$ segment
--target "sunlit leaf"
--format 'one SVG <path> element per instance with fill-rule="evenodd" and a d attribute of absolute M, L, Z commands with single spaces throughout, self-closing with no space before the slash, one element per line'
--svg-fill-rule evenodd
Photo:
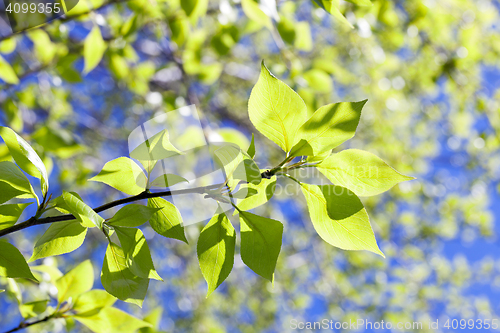
<path fill-rule="evenodd" d="M 187 243 L 187 241 L 182 224 L 182 218 L 180 212 L 173 204 L 162 198 L 150 198 L 148 201 L 148 207 L 155 208 L 162 208 L 150 217 L 150 225 L 157 233 L 165 237 L 177 239 Z"/>
<path fill-rule="evenodd" d="M 103 286 L 107 292 L 121 300 L 141 306 L 146 295 L 149 283 L 149 279 L 139 277 L 132 273 L 128 266 L 126 256 L 122 248 L 111 241 L 107 249 L 103 264 L 101 275 L 101 281 Z"/>
<path fill-rule="evenodd" d="M 102 228 L 102 222 L 105 220 L 95 212 L 92 208 L 87 205 L 78 197 L 72 193 L 64 191 L 62 196 L 67 206 L 68 211 L 79 221 L 81 222 L 83 226 L 88 228 L 95 227 Z"/>
<path fill-rule="evenodd" d="M 85 39 L 84 43 L 83 54 L 85 64 L 83 72 L 86 74 L 93 70 L 100 62 L 106 50 L 107 46 L 106 42 L 103 40 L 99 26 L 95 25 Z"/>
<path fill-rule="evenodd" d="M 369 221 L 367 212 L 359 199 L 354 193 L 343 187 L 332 185 L 311 185 L 303 183 L 301 185 L 302 191 L 306 199 L 309 212 L 314 228 L 323 240 L 336 247 L 346 250 L 367 250 L 375 253 L 384 256 L 378 247 L 374 234 Z"/>
<path fill-rule="evenodd" d="M 132 160 L 126 157 L 121 157 L 106 163 L 99 174 L 88 180 L 91 181 L 96 181 L 104 183 L 120 191 L 130 195 L 135 195 L 139 194 L 145 190 L 147 180 L 141 168 Z"/>
<path fill-rule="evenodd" d="M 5 142 L 12 156 L 19 167 L 31 176 L 41 179 L 41 187 L 44 194 L 48 192 L 48 175 L 45 166 L 39 156 L 27 142 L 10 128 L 6 127 L 0 127 L 0 135 Z"/>
<path fill-rule="evenodd" d="M 120 333 L 118 332 L 131 333 L 137 331 L 139 328 L 151 326 L 152 325 L 128 314 L 116 308 L 110 307 L 104 307 L 97 313 L 90 315 L 75 315 L 74 318 L 95 333 Z"/>
<path fill-rule="evenodd" d="M 37 281 L 33 275 L 24 257 L 17 248 L 9 243 L 0 240 L 0 276 L 11 278 L 27 278 L 32 280 Z"/>
<path fill-rule="evenodd" d="M 79 248 L 83 244 L 88 229 L 85 227 L 78 221 L 72 221 L 52 223 L 40 239 L 36 242 L 33 254 L 29 261 L 30 262 L 51 256 L 59 255 L 71 252 Z"/>
<path fill-rule="evenodd" d="M 278 221 L 246 212 L 240 212 L 241 244 L 241 257 L 244 263 L 256 273 L 273 282 L 276 263 L 281 249 L 282 241 L 283 225 Z"/>
<path fill-rule="evenodd" d="M 265 136 L 280 146 L 286 152 L 290 151 L 297 141 L 297 134 L 299 127 L 305 122 L 307 115 L 307 108 L 301 97 L 287 85 L 272 75 L 262 62 L 260 78 L 252 90 L 249 101 L 248 108 L 250 120 L 259 131 Z"/>
<path fill-rule="evenodd" d="M 309 155 L 319 155 L 334 148 L 353 137 L 357 128 L 361 114 L 362 109 L 367 100 L 359 102 L 344 102 L 326 105 L 318 109 L 299 129 L 297 134 L 300 141 L 295 145 L 290 153 L 291 156 Z"/>
<path fill-rule="evenodd" d="M 94 282 L 94 272 L 92 264 L 90 260 L 85 260 L 60 278 L 55 282 L 58 292 L 58 302 L 60 303 L 69 299 L 70 298 L 74 298 L 80 295 L 85 292 L 89 291 L 92 287 Z"/>
<path fill-rule="evenodd" d="M 141 230 L 134 228 L 115 227 L 114 229 L 117 235 L 126 258 L 127 265 L 132 273 L 140 277 L 154 279 L 163 281 L 156 271 L 152 260 L 150 250 L 145 238 Z"/>
<path fill-rule="evenodd" d="M 128 204 L 120 209 L 107 223 L 108 224 L 114 226 L 133 227 L 137 227 L 148 221 L 152 215 L 160 209 L 156 209 L 142 205 L 138 204 Z"/>

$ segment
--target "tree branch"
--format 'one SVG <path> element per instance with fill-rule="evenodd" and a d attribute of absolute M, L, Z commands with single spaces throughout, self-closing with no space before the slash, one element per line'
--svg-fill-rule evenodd
<path fill-rule="evenodd" d="M 53 318 L 53 315 L 49 315 L 41 319 L 31 322 L 22 322 L 16 327 L 8 331 L 4 332 L 5 333 L 10 333 L 15 332 L 40 323 L 45 322 Z"/>
<path fill-rule="evenodd" d="M 98 207 L 94 208 L 94 211 L 98 213 L 120 205 L 140 200 L 151 198 L 193 193 L 203 194 L 210 190 L 216 189 L 222 185 L 220 184 L 215 184 L 215 185 L 171 191 L 153 192 L 143 192 L 137 195 L 110 202 Z M 25 221 L 2 230 L 0 230 L 0 238 L 11 233 L 25 229 L 36 225 L 40 225 L 71 220 L 76 218 L 71 214 L 64 214 L 66 215 L 53 216 L 38 218 L 34 217 L 34 216 Z"/>

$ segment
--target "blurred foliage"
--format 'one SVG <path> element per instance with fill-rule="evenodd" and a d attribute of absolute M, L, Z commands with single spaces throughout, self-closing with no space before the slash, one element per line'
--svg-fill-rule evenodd
<path fill-rule="evenodd" d="M 194 246 L 164 240 L 145 230 L 158 271 L 169 283 L 152 282 L 144 309 L 154 309 L 159 302 L 164 308 L 160 327 L 172 331 L 205 332 L 287 330 L 292 318 L 307 321 L 326 318 L 342 321 L 358 318 L 399 321 L 426 321 L 438 318 L 496 318 L 498 306 L 491 295 L 498 295 L 499 280 L 493 212 L 500 158 L 500 105 L 497 87 L 500 50 L 498 1 L 374 0 L 371 6 L 358 6 L 362 1 L 345 2 L 330 10 L 332 16 L 310 1 L 214 1 L 121 1 L 81 0 L 67 17 L 30 31 L 0 41 L 0 78 L 4 81 L 0 93 L 3 123 L 22 133 L 32 142 L 51 172 L 52 191 L 75 190 L 84 195 L 99 192 L 95 199 L 112 199 L 117 195 L 101 186 L 85 183 L 112 156 L 127 155 L 127 137 L 132 129 L 159 112 L 194 103 L 203 112 L 207 135 L 219 133 L 241 141 L 241 135 L 228 132 L 238 130 L 248 139 L 254 130 L 247 117 L 247 103 L 250 90 L 257 80 L 261 59 L 301 95 L 311 113 L 322 105 L 335 101 L 368 99 L 355 138 L 348 142 L 348 147 L 368 149 L 405 174 L 417 175 L 417 181 L 402 184 L 385 195 L 363 199 L 386 260 L 370 254 L 340 251 L 320 241 L 314 234 L 303 199 L 291 200 L 284 193 L 275 195 L 270 204 L 255 211 L 284 222 L 286 232 L 273 286 L 236 262 L 233 272 L 219 290 L 207 297 Z M 106 248 L 91 234 L 81 249 L 57 260 L 65 267 L 95 251 L 100 259 Z M 0 299 L 44 294 L 44 287 L 24 282 L 15 287 L 8 283 Z M 13 240 L 27 255 L 35 235 L 13 234 Z M 2 323 L 19 315 L 17 308 L 2 301 Z M 277 146 L 269 145 L 264 162 L 273 165 L 279 161 Z M 196 240 L 202 227 L 197 224 L 186 229 L 188 241 Z M 261 147 L 270 143 L 257 133 L 255 140 Z M 8 156 L 5 147 L 0 145 L 0 160 Z M 127 308 L 141 318 L 146 316 L 137 308 Z M 51 333 L 64 328 L 50 325 Z"/>

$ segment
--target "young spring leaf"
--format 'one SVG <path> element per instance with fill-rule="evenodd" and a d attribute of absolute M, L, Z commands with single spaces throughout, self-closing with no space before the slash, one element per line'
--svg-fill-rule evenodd
<path fill-rule="evenodd" d="M 179 150 L 170 142 L 168 130 L 164 129 L 156 134 L 149 138 L 138 146 L 130 153 L 130 157 L 131 157 L 140 161 L 157 161 L 169 157 L 184 154 Z"/>
<path fill-rule="evenodd" d="M 23 318 L 26 319 L 32 318 L 37 316 L 44 312 L 47 308 L 47 306 L 48 300 L 39 300 L 41 301 L 37 301 L 26 303 L 19 305 L 19 310 Z"/>
<path fill-rule="evenodd" d="M 74 318 L 82 324 L 89 328 L 92 332 L 99 333 L 132 333 L 143 327 L 150 327 L 150 324 L 130 315 L 123 311 L 113 307 L 104 307 L 97 313 L 89 315 L 75 315 Z"/>
<path fill-rule="evenodd" d="M 340 9 L 340 1 L 338 0 L 313 0 L 315 3 L 329 13 L 334 17 L 345 25 L 351 28 L 351 29 L 355 28 L 352 25 L 341 12 Z"/>
<path fill-rule="evenodd" d="M 53 223 L 50 226 L 36 243 L 33 254 L 29 261 L 30 262 L 43 258 L 69 253 L 79 248 L 83 243 L 87 232 L 87 228 L 81 225 L 79 221 L 72 220 L 72 221 Z"/>
<path fill-rule="evenodd" d="M 10 64 L 1 56 L 0 57 L 0 79 L 9 84 L 17 84 L 19 83 L 19 79 Z"/>
<path fill-rule="evenodd" d="M 104 290 L 94 289 L 83 293 L 74 300 L 74 304 L 72 310 L 76 311 L 78 315 L 82 315 L 94 313 L 94 311 L 102 309 L 102 308 L 111 306 L 115 303 L 117 299 L 113 296 L 108 293 Z"/>
<path fill-rule="evenodd" d="M 27 206 L 32 203 L 22 203 L 20 204 L 12 204 L 0 205 L 0 230 L 10 227 L 16 223 L 24 210 Z"/>
<path fill-rule="evenodd" d="M 81 222 L 83 226 L 88 228 L 95 227 L 102 228 L 102 224 L 104 219 L 95 212 L 92 208 L 87 205 L 78 197 L 72 193 L 64 191 L 62 196 L 68 210 L 77 220 Z"/>
<path fill-rule="evenodd" d="M 70 298 L 74 298 L 92 289 L 94 281 L 94 272 L 92 264 L 90 260 L 85 260 L 60 278 L 54 283 L 58 291 L 58 300 L 59 304 L 69 299 Z"/>
<path fill-rule="evenodd" d="M 345 0 L 352 3 L 358 6 L 371 6 L 373 5 L 371 1 L 369 0 Z"/>
<path fill-rule="evenodd" d="M 0 181 L 0 204 L 1 204 L 10 200 L 14 198 L 19 197 L 26 194 L 26 193 L 17 189 L 13 187 L 7 183 L 2 181 Z"/>
<path fill-rule="evenodd" d="M 103 40 L 101 32 L 99 26 L 95 25 L 85 39 L 84 44 L 83 51 L 84 63 L 85 63 L 83 72 L 86 74 L 93 70 L 100 62 L 106 50 L 107 46 L 106 42 Z"/>
<path fill-rule="evenodd" d="M 274 276 L 274 272 L 282 243 L 283 225 L 278 221 L 246 212 L 240 212 L 241 236 L 241 257 L 243 262 L 256 273 L 273 282 Z"/>
<path fill-rule="evenodd" d="M 121 247 L 112 242 L 110 242 L 107 249 L 104 260 L 101 275 L 101 282 L 106 291 L 112 295 L 123 301 L 135 304 L 141 307 L 144 299 L 146 295 L 149 283 L 149 279 L 139 277 L 132 273 L 127 264 L 126 255 Z"/>
<path fill-rule="evenodd" d="M 248 18 L 257 23 L 270 29 L 274 28 L 273 27 L 272 21 L 270 17 L 260 9 L 257 3 L 252 0 L 242 0 L 241 2 L 243 11 Z"/>
<path fill-rule="evenodd" d="M 326 176 L 333 183 L 347 188 L 360 196 L 370 196 L 379 194 L 388 190 L 398 183 L 414 179 L 413 177 L 406 176 L 399 173 L 374 154 L 362 150 L 354 149 L 348 149 L 332 155 L 316 166 L 318 170 Z"/>
<path fill-rule="evenodd" d="M 260 170 L 255 162 L 244 152 L 237 146 L 230 144 L 226 144 L 213 151 L 214 160 L 220 168 L 224 170 L 228 186 L 232 189 L 236 188 L 237 184 L 241 181 L 256 184 L 260 183 L 262 177 Z"/>
<path fill-rule="evenodd" d="M 255 148 L 254 135 L 252 132 L 252 137 L 250 145 L 247 151 L 247 154 L 253 159 L 255 156 L 256 151 Z"/>
<path fill-rule="evenodd" d="M 333 246 L 346 250 L 367 250 L 375 253 L 384 256 L 378 247 L 374 234 L 369 221 L 367 212 L 358 197 L 351 191 L 343 187 L 332 185 L 311 185 L 302 183 L 301 187 L 306 200 L 312 222 L 315 229 L 321 238 Z"/>
<path fill-rule="evenodd" d="M 41 179 L 41 186 L 44 196 L 48 191 L 48 175 L 45 166 L 40 158 L 30 145 L 26 141 L 10 128 L 6 127 L 0 127 L 0 135 L 3 139 L 16 163 L 23 170 L 30 175 L 35 177 Z"/>
<path fill-rule="evenodd" d="M 173 174 L 163 174 L 152 181 L 150 184 L 151 187 L 155 187 L 166 188 L 172 186 L 181 182 L 188 182 L 188 180 L 180 176 Z"/>
<path fill-rule="evenodd" d="M 240 210 L 247 211 L 262 205 L 269 201 L 273 195 L 276 187 L 276 176 L 274 176 L 269 179 L 263 177 L 262 181 L 258 185 L 250 184 L 245 184 L 241 185 L 241 189 L 246 188 L 253 189 L 257 190 L 257 194 L 243 199 L 238 201 L 237 205 Z"/>
<path fill-rule="evenodd" d="M 141 230 L 134 228 L 115 227 L 114 229 L 117 235 L 124 253 L 127 265 L 132 273 L 140 277 L 154 279 L 163 281 L 156 271 L 153 263 L 148 245 L 144 236 Z"/>
<path fill-rule="evenodd" d="M 149 312 L 143 319 L 145 322 L 149 323 L 153 326 L 151 327 L 146 327 L 139 329 L 138 333 L 160 333 L 159 331 L 159 327 L 162 317 L 163 309 L 160 305 L 158 307 Z"/>
<path fill-rule="evenodd" d="M 4 182 L 16 189 L 36 197 L 36 195 L 30 183 L 27 178 L 15 164 L 9 161 L 0 162 L 0 181 Z"/>
<path fill-rule="evenodd" d="M 9 243 L 0 240 L 0 276 L 11 278 L 27 278 L 32 280 L 37 281 L 33 275 L 24 257 L 17 248 Z"/>
<path fill-rule="evenodd" d="M 258 131 L 281 147 L 285 152 L 289 152 L 293 146 L 297 143 L 297 132 L 299 128 L 304 122 L 307 116 L 307 108 L 304 102 L 300 96 L 288 86 L 270 73 L 262 62 L 261 74 L 258 81 L 252 90 L 249 101 L 248 108 L 249 116 L 251 121 Z"/>
<path fill-rule="evenodd" d="M 353 137 L 357 128 L 361 114 L 362 109 L 367 100 L 359 102 L 344 102 L 326 105 L 318 109 L 299 129 L 297 134 L 300 141 L 295 145 L 290 153 L 291 156 L 302 156 L 300 155 L 314 156 L 319 155 L 334 148 Z"/>
<path fill-rule="evenodd" d="M 182 224 L 182 218 L 178 209 L 173 204 L 162 198 L 148 198 L 148 207 L 155 208 L 162 208 L 150 217 L 150 225 L 157 233 L 165 237 L 177 239 L 187 243 L 187 241 Z"/>
<path fill-rule="evenodd" d="M 148 221 L 153 214 L 157 212 L 160 208 L 153 208 L 138 204 L 130 204 L 121 208 L 106 224 L 114 226 L 133 227 L 137 227 Z"/>
<path fill-rule="evenodd" d="M 88 180 L 91 181 L 96 181 L 104 183 L 120 191 L 130 195 L 136 195 L 142 193 L 145 189 L 147 181 L 146 177 L 141 168 L 132 160 L 126 157 L 121 157 L 106 163 L 99 174 Z"/>
<path fill-rule="evenodd" d="M 234 261 L 234 253 L 236 237 L 234 228 L 228 218 L 224 213 L 214 215 L 201 232 L 197 246 L 197 251 L 200 267 L 203 275 L 208 285 L 207 298 L 228 276 L 232 269 Z"/>

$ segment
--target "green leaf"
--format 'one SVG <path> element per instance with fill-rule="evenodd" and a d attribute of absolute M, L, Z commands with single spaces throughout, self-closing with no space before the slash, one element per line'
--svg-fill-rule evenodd
<path fill-rule="evenodd" d="M 68 211 L 79 221 L 81 222 L 83 226 L 88 228 L 96 226 L 100 229 L 104 220 L 104 219 L 95 212 L 92 208 L 87 205 L 78 197 L 72 193 L 64 191 L 62 196 L 67 206 Z"/>
<path fill-rule="evenodd" d="M 32 187 L 26 176 L 22 172 L 13 162 L 8 161 L 0 162 L 0 181 L 7 183 L 16 189 L 27 193 L 35 195 Z"/>
<path fill-rule="evenodd" d="M 116 298 L 108 293 L 104 290 L 94 289 L 81 294 L 75 299 L 74 304 L 72 308 L 78 315 L 88 315 L 93 314 L 104 307 L 112 306 L 116 302 Z"/>
<path fill-rule="evenodd" d="M 254 135 L 252 132 L 252 137 L 250 145 L 247 151 L 247 154 L 253 159 L 255 156 L 256 151 L 255 148 Z"/>
<path fill-rule="evenodd" d="M 352 29 L 353 27 L 351 23 L 347 20 L 341 12 L 340 9 L 340 1 L 338 0 L 313 0 L 314 2 L 333 16 L 345 25 L 346 25 Z"/>
<path fill-rule="evenodd" d="M 0 230 L 6 229 L 6 228 L 10 227 L 16 223 L 21 215 L 25 208 L 32 203 L 22 203 L 20 204 L 8 204 L 0 206 Z"/>
<path fill-rule="evenodd" d="M 257 185 L 251 184 L 247 184 L 241 185 L 242 189 L 246 187 L 250 189 L 254 189 L 257 190 L 257 194 L 238 201 L 237 205 L 240 210 L 246 211 L 255 208 L 264 204 L 271 199 L 275 191 L 277 178 L 274 176 L 269 179 L 263 177 L 262 181 Z"/>
<path fill-rule="evenodd" d="M 195 24 L 197 21 L 199 17 L 203 17 L 205 14 L 207 10 L 209 0 L 184 0 L 180 2 L 182 8 L 188 17 L 190 17 L 192 23 Z"/>
<path fill-rule="evenodd" d="M 253 214 L 240 211 L 241 243 L 241 257 L 243 262 L 256 273 L 271 281 L 274 281 L 274 272 L 282 243 L 283 225 L 278 221 Z"/>
<path fill-rule="evenodd" d="M 104 307 L 98 312 L 94 314 L 86 316 L 80 315 L 75 315 L 74 318 L 82 324 L 89 328 L 92 331 L 96 333 L 131 333 L 137 331 L 139 328 L 151 326 L 151 324 L 147 323 L 120 310 L 112 307 Z"/>
<path fill-rule="evenodd" d="M 238 147 L 232 144 L 224 144 L 216 148 L 213 152 L 214 161 L 216 162 L 217 166 L 223 169 L 226 176 L 227 184 L 231 189 L 235 189 L 238 184 L 242 181 L 257 184 L 261 182 L 261 174 L 260 170 L 254 161 L 244 152 Z"/>
<path fill-rule="evenodd" d="M 232 269 L 234 262 L 234 254 L 236 237 L 234 228 L 228 218 L 224 213 L 214 215 L 201 232 L 197 246 L 197 251 L 200 267 L 203 275 L 208 285 L 207 297 L 228 277 Z"/>
<path fill-rule="evenodd" d="M 367 250 L 375 253 L 384 256 L 378 247 L 375 237 L 368 218 L 368 215 L 359 198 L 351 191 L 343 187 L 332 185 L 309 185 L 302 182 L 301 187 L 306 200 L 312 222 L 315 229 L 322 239 L 334 246 L 346 250 Z"/>
<path fill-rule="evenodd" d="M 344 102 L 326 105 L 318 109 L 300 128 L 298 132 L 299 142 L 295 145 L 290 153 L 291 156 L 301 156 L 299 155 L 315 156 L 330 150 L 336 147 L 354 136 L 361 115 L 361 111 L 367 100 L 359 102 Z"/>
<path fill-rule="evenodd" d="M 19 84 L 19 79 L 15 72 L 9 63 L 1 56 L 0 57 L 0 79 L 9 84 Z"/>
<path fill-rule="evenodd" d="M 36 242 L 33 255 L 28 261 L 31 262 L 43 258 L 69 253 L 79 248 L 83 243 L 87 232 L 87 228 L 81 225 L 79 221 L 71 220 L 73 221 L 52 223 L 40 239 Z"/>
<path fill-rule="evenodd" d="M 155 213 L 160 209 L 157 209 L 138 204 L 130 204 L 121 208 L 106 224 L 114 226 L 133 227 L 137 227 L 148 221 L 154 213 Z"/>
<path fill-rule="evenodd" d="M 261 10 L 258 5 L 254 0 L 241 0 L 242 7 L 243 11 L 248 18 L 257 23 L 268 28 L 268 29 L 272 29 L 273 27 L 272 21 L 270 17 Z"/>
<path fill-rule="evenodd" d="M 154 279 L 163 281 L 156 271 L 152 260 L 150 251 L 145 238 L 141 230 L 134 228 L 115 227 L 114 229 L 120 241 L 126 259 L 127 265 L 132 273 L 140 277 Z"/>
<path fill-rule="evenodd" d="M 0 135 L 5 142 L 12 156 L 19 167 L 31 176 L 41 179 L 41 186 L 44 196 L 48 191 L 48 175 L 45 166 L 40 158 L 30 145 L 21 137 L 11 129 L 7 127 L 0 127 Z"/>
<path fill-rule="evenodd" d="M 332 82 L 332 78 L 324 71 L 320 69 L 311 69 L 303 74 L 304 79 L 308 82 L 309 86 L 319 92 L 324 93 L 331 93 L 333 86 Z"/>
<path fill-rule="evenodd" d="M 145 322 L 149 323 L 153 326 L 151 327 L 144 327 L 140 329 L 139 328 L 139 333 L 161 333 L 157 330 L 159 330 L 159 325 L 162 318 L 163 309 L 161 307 L 157 307 L 148 313 L 143 319 Z"/>
<path fill-rule="evenodd" d="M 333 183 L 347 188 L 360 196 L 370 196 L 379 194 L 388 190 L 398 183 L 414 179 L 413 177 L 406 176 L 399 173 L 374 154 L 362 150 L 354 149 L 348 149 L 332 155 L 316 166 L 318 170 L 326 176 Z"/>
<path fill-rule="evenodd" d="M 180 176 L 173 174 L 164 174 L 154 179 L 150 184 L 151 187 L 157 187 L 166 188 L 182 182 L 189 182 L 188 180 Z"/>
<path fill-rule="evenodd" d="M 84 63 L 84 69 L 83 73 L 86 74 L 93 70 L 100 62 L 102 58 L 107 47 L 107 43 L 103 40 L 99 26 L 94 26 L 90 32 L 85 39 L 84 44 L 83 51 Z"/>
<path fill-rule="evenodd" d="M 148 207 L 155 208 L 162 208 L 150 217 L 150 225 L 157 233 L 165 237 L 177 239 L 182 241 L 188 243 L 184 232 L 184 228 L 182 225 L 182 218 L 178 209 L 170 202 L 162 198 L 148 198 Z"/>
<path fill-rule="evenodd" d="M 77 266 L 56 281 L 55 285 L 58 291 L 58 300 L 59 304 L 72 298 L 74 299 L 83 293 L 88 291 L 92 289 L 94 281 L 94 272 L 92 264 L 90 260 L 85 260 Z"/>
<path fill-rule="evenodd" d="M 280 146 L 285 152 L 289 152 L 298 140 L 297 135 L 299 128 L 304 122 L 307 116 L 307 108 L 301 97 L 287 85 L 272 75 L 262 62 L 261 74 L 258 81 L 252 90 L 249 101 L 248 108 L 250 120 L 259 132 Z"/>
<path fill-rule="evenodd" d="M 0 204 L 1 204 L 12 199 L 26 194 L 26 193 L 13 187 L 9 184 L 5 182 L 1 181 L 0 182 Z"/>
<path fill-rule="evenodd" d="M 43 265 L 38 265 L 36 266 L 31 266 L 31 270 L 34 271 L 34 275 L 38 278 L 36 279 L 43 280 L 43 276 L 39 273 L 46 273 L 49 277 L 51 282 L 54 282 L 64 275 L 62 273 L 57 267 L 53 266 Z"/>
<path fill-rule="evenodd" d="M 248 198 L 257 194 L 258 193 L 256 189 L 247 187 L 248 186 L 242 186 L 239 191 L 230 193 L 229 196 L 236 199 L 243 199 Z"/>
<path fill-rule="evenodd" d="M 313 156 L 308 156 L 307 159 L 307 163 L 318 163 L 324 160 L 331 155 L 332 151 L 330 150 L 328 150 L 324 152 Z"/>
<path fill-rule="evenodd" d="M 33 275 L 24 257 L 17 248 L 9 243 L 0 240 L 0 276 L 11 278 L 27 278 L 32 280 L 37 281 Z"/>
<path fill-rule="evenodd" d="M 91 181 L 96 181 L 104 183 L 120 191 L 130 195 L 136 195 L 142 193 L 145 189 L 147 181 L 146 177 L 141 168 L 132 160 L 126 157 L 121 157 L 106 163 L 99 174 L 88 180 Z"/>
<path fill-rule="evenodd" d="M 19 305 L 19 309 L 21 314 L 24 319 L 27 319 L 35 317 L 39 315 L 44 312 L 47 308 L 47 304 L 49 300 L 43 300 L 39 301 L 36 301 L 23 304 Z"/>
<path fill-rule="evenodd" d="M 352 3 L 358 6 L 371 6 L 373 5 L 371 1 L 369 0 L 345 0 Z"/>
<path fill-rule="evenodd" d="M 135 304 L 141 307 L 147 292 L 149 282 L 149 278 L 142 278 L 137 276 L 132 273 L 127 264 L 126 255 L 121 247 L 112 242 L 109 243 L 104 260 L 101 275 L 101 282 L 106 291 L 112 295 L 123 301 Z"/>
<path fill-rule="evenodd" d="M 130 157 L 131 157 L 140 161 L 156 161 L 178 155 L 184 154 L 179 150 L 170 142 L 168 130 L 164 129 L 146 140 L 138 146 L 130 153 Z"/>

